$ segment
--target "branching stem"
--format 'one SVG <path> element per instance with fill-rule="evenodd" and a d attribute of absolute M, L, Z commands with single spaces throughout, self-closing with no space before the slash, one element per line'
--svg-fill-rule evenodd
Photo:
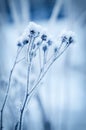
<path fill-rule="evenodd" d="M 22 122 L 24 110 L 26 106 L 26 104 L 28 104 L 33 94 L 40 83 L 41 81 L 44 77 L 49 69 L 56 60 L 63 54 L 68 47 L 70 45 L 67 45 L 61 53 L 55 57 L 44 71 L 44 73 L 43 71 L 41 75 L 41 72 L 38 77 L 37 81 L 33 88 L 27 93 L 25 99 L 21 112 L 20 119 L 20 123 L 19 130 L 23 129 L 21 128 L 22 124 Z"/>

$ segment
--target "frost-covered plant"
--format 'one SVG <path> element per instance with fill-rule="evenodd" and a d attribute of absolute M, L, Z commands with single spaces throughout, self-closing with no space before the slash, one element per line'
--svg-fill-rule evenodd
<path fill-rule="evenodd" d="M 68 32 L 61 35 L 59 39 L 61 39 L 56 41 L 56 42 L 51 38 L 46 30 L 47 29 L 45 29 L 39 25 L 35 24 L 34 22 L 30 22 L 28 26 L 25 30 L 23 34 L 19 37 L 17 44 L 18 48 L 18 52 L 12 69 L 10 74 L 9 79 L 8 87 L 4 102 L 1 111 L 1 130 L 2 130 L 3 116 L 3 112 L 7 99 L 10 87 L 11 80 L 13 71 L 17 63 L 21 62 L 24 59 L 26 59 L 25 60 L 27 64 L 27 82 L 25 98 L 20 109 L 20 113 L 18 122 L 16 124 L 15 129 L 18 130 L 16 129 L 22 130 L 22 125 L 25 109 L 26 108 L 28 103 L 30 100 L 36 89 L 39 85 L 45 75 L 54 62 L 57 60 L 74 41 L 73 37 L 73 33 L 72 32 Z M 31 76 L 31 67 L 36 65 L 37 73 L 36 77 L 32 85 L 30 84 Z M 22 59 L 19 60 L 18 57 L 21 51 L 25 46 L 25 50 L 26 49 L 24 58 L 22 58 Z"/>
<path fill-rule="evenodd" d="M 40 26 L 32 22 L 30 22 L 27 28 L 24 32 L 17 44 L 20 48 L 25 45 L 27 45 L 26 53 L 27 53 L 27 85 L 26 93 L 24 101 L 22 105 L 22 107 L 20 113 L 20 117 L 18 126 L 19 130 L 23 129 L 22 128 L 22 125 L 24 113 L 26 107 L 28 102 L 29 102 L 33 94 L 36 89 L 47 72 L 51 66 L 64 52 L 69 46 L 70 44 L 74 42 L 73 35 L 73 33 L 72 32 L 68 32 L 64 34 L 62 34 L 59 41 L 60 42 L 58 45 L 58 40 L 56 44 L 53 39 L 52 40 L 46 30 L 44 29 Z M 32 86 L 30 84 L 31 67 L 31 65 L 32 67 L 35 63 L 37 63 L 39 69 L 37 73 L 38 73 L 37 77 Z"/>

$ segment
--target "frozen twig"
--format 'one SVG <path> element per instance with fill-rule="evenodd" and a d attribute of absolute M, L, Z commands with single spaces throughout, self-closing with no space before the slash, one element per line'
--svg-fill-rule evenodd
<path fill-rule="evenodd" d="M 6 103 L 9 93 L 11 81 L 13 72 L 17 63 L 17 60 L 20 53 L 23 47 L 22 45 L 22 48 L 18 48 L 17 54 L 15 60 L 15 61 L 12 68 L 10 72 L 8 84 L 6 93 L 3 103 L 1 110 L 1 123 L 0 130 L 4 129 L 3 128 L 3 114 Z"/>

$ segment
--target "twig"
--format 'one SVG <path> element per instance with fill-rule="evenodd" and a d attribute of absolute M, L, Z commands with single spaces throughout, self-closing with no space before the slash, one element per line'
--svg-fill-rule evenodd
<path fill-rule="evenodd" d="M 22 128 L 22 124 L 24 111 L 27 101 L 29 95 L 28 94 L 29 84 L 30 80 L 29 82 L 30 78 L 30 71 L 32 60 L 31 53 L 33 46 L 33 45 L 35 38 L 33 40 L 31 37 L 30 44 L 31 45 L 29 49 L 28 47 L 27 55 L 28 57 L 28 53 L 29 53 L 29 61 L 27 73 L 27 88 L 25 98 L 21 111 L 20 116 L 20 117 L 19 121 L 20 119 L 19 124 L 19 130 L 23 129 Z M 28 58 L 27 58 L 27 59 L 28 59 Z"/>
<path fill-rule="evenodd" d="M 40 73 L 42 68 L 41 65 L 41 52 L 39 47 L 39 61 L 40 71 Z"/>
<path fill-rule="evenodd" d="M 18 126 L 19 122 L 17 122 L 15 126 L 15 130 L 19 129 L 18 128 Z"/>
<path fill-rule="evenodd" d="M 3 104 L 1 110 L 1 123 L 0 130 L 4 129 L 3 128 L 3 114 L 6 103 L 8 96 L 10 88 L 11 81 L 13 72 L 17 62 L 16 62 L 19 55 L 23 47 L 19 50 L 19 47 L 17 53 L 14 64 L 11 70 L 9 77 L 8 85 L 7 90 Z"/>
<path fill-rule="evenodd" d="M 16 64 L 20 62 L 26 58 L 24 56 L 23 58 L 17 61 L 16 60 Z"/>
<path fill-rule="evenodd" d="M 53 53 L 47 61 L 46 61 L 45 65 L 46 67 L 49 63 L 54 57 Z M 63 43 L 61 43 L 58 49 L 58 52 L 56 53 L 60 53 L 60 51 L 62 47 Z"/>

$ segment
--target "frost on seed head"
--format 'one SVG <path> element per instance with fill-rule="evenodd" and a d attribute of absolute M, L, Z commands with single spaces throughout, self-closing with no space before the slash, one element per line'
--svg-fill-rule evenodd
<path fill-rule="evenodd" d="M 48 31 L 46 28 L 45 29 L 44 27 L 41 31 L 41 40 L 45 42 L 45 40 L 46 42 L 49 36 Z"/>
<path fill-rule="evenodd" d="M 34 37 L 35 38 L 39 36 L 41 31 L 42 31 L 42 27 L 39 25 L 33 22 L 30 22 L 26 29 L 24 30 L 23 34 L 19 37 L 17 41 L 17 45 L 20 47 L 24 45 L 28 44 L 29 41 L 31 37 Z"/>
<path fill-rule="evenodd" d="M 61 37 L 62 43 L 64 43 L 69 44 L 74 43 L 74 39 L 75 35 L 74 32 L 70 31 L 64 31 L 63 33 L 62 31 Z"/>
<path fill-rule="evenodd" d="M 17 40 L 17 46 L 21 47 L 29 43 L 29 38 L 25 35 L 24 34 L 20 36 Z"/>
<path fill-rule="evenodd" d="M 47 35 L 45 34 L 44 33 L 41 37 L 42 40 L 45 41 L 47 40 Z"/>
<path fill-rule="evenodd" d="M 40 35 L 40 31 L 42 30 L 42 27 L 39 25 L 33 22 L 30 22 L 27 28 L 27 35 L 31 36 L 32 37 L 36 37 Z"/>
<path fill-rule="evenodd" d="M 46 43 L 45 42 L 42 46 L 42 51 L 43 49 L 44 53 L 48 50 L 48 47 Z"/>

